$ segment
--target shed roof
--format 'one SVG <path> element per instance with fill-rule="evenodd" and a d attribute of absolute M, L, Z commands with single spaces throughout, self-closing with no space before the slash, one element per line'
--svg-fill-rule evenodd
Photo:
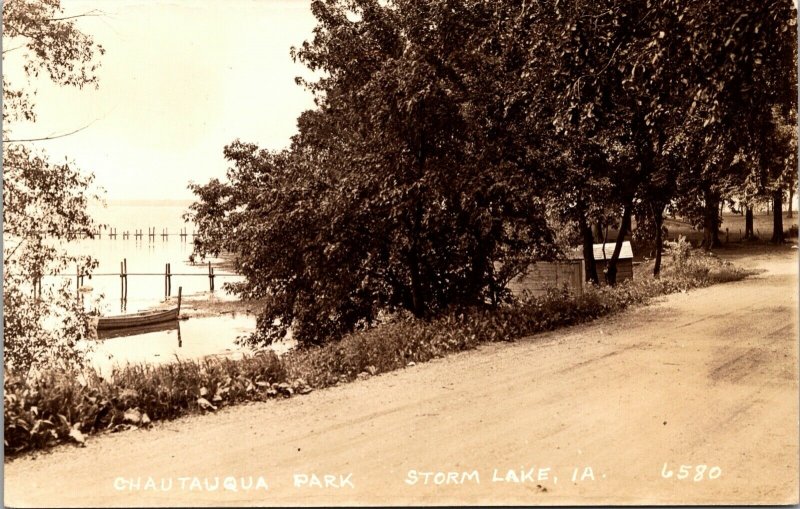
<path fill-rule="evenodd" d="M 611 241 L 604 244 L 593 244 L 593 250 L 595 261 L 600 261 L 608 259 L 612 257 L 616 242 Z M 632 259 L 633 255 L 631 245 L 629 241 L 624 241 L 621 248 L 619 259 Z"/>

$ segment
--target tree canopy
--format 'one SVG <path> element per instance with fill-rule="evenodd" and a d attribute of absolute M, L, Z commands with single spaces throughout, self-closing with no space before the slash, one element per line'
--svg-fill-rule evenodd
<path fill-rule="evenodd" d="M 269 342 L 283 337 L 290 326 L 300 343 L 317 344 L 401 310 L 423 318 L 454 308 L 500 305 L 507 297 L 504 284 L 534 261 L 562 256 L 571 244 L 581 244 L 589 261 L 595 223 L 613 224 L 620 232 L 605 279 L 614 285 L 617 258 L 635 217 L 640 234 L 654 240 L 660 256 L 664 212 L 672 207 L 705 224 L 710 248 L 719 227 L 719 202 L 757 180 L 761 189 L 786 187 L 781 178 L 794 168 L 788 122 L 796 122 L 796 13 L 790 1 L 708 3 L 671 0 L 496 2 L 473 0 L 315 0 L 311 4 L 317 23 L 312 39 L 291 50 L 291 55 L 321 76 L 315 81 L 297 80 L 315 95 L 316 108 L 298 117 L 299 131 L 286 151 L 270 152 L 237 140 L 224 149 L 232 165 L 226 181 L 191 186 L 199 198 L 189 213 L 202 231 L 195 244 L 199 254 L 229 250 L 247 281 L 235 288 L 245 296 L 267 298 L 255 340 Z M 600 280 L 591 263 L 588 278 Z"/>

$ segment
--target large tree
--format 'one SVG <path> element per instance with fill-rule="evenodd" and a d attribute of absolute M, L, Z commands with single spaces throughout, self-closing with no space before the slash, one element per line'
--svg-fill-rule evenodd
<path fill-rule="evenodd" d="M 497 11 L 487 3 L 452 1 L 386 3 L 366 0 L 354 2 L 314 1 L 311 8 L 318 20 L 313 39 L 294 51 L 294 56 L 324 77 L 306 85 L 315 93 L 318 108 L 299 117 L 299 131 L 288 154 L 271 154 L 241 143 L 229 146 L 227 154 L 235 166 L 226 186 L 248 189 L 246 204 L 228 214 L 239 225 L 225 246 L 236 254 L 247 282 L 241 289 L 244 294 L 269 298 L 260 323 L 260 338 L 270 341 L 282 336 L 290 325 L 300 342 L 317 343 L 376 320 L 381 313 L 406 310 L 418 317 L 428 317 L 453 306 L 495 305 L 505 297 L 505 283 L 532 260 L 556 255 L 552 235 L 546 222 L 542 188 L 534 172 L 518 171 L 523 155 L 502 150 L 510 123 L 503 123 L 504 46 L 494 33 Z M 249 166 L 259 175 L 248 184 L 235 176 Z M 194 188 L 201 199 L 219 184 Z M 195 220 L 204 223 L 203 204 L 195 206 Z"/>
<path fill-rule="evenodd" d="M 6 366 L 17 370 L 35 367 L 44 363 L 77 360 L 75 345 L 88 331 L 82 307 L 66 285 L 42 284 L 43 278 L 79 264 L 87 271 L 93 267 L 92 259 L 69 256 L 64 250 L 64 243 L 92 230 L 92 220 L 86 212 L 93 176 L 83 174 L 68 162 L 52 163 L 43 150 L 36 148 L 35 141 L 45 141 L 46 137 L 23 140 L 15 139 L 14 128 L 20 122 L 36 122 L 34 95 L 36 78 L 43 77 L 59 85 L 76 87 L 95 86 L 97 82 L 95 55 L 103 51 L 89 36 L 79 30 L 76 23 L 80 16 L 65 16 L 57 0 L 8 0 L 3 3 L 3 288 L 4 349 Z"/>
<path fill-rule="evenodd" d="M 561 154 L 571 154 L 574 174 L 585 176 L 583 196 L 592 197 L 619 215 L 617 243 L 605 277 L 610 284 L 615 281 L 617 255 L 630 228 L 632 211 L 638 211 L 640 219 L 649 217 L 658 253 L 663 211 L 672 203 L 680 202 L 681 210 L 699 220 L 704 227 L 706 247 L 719 244 L 720 203 L 725 195 L 740 187 L 747 176 L 747 167 L 737 162 L 743 153 L 757 154 L 778 139 L 764 121 L 777 104 L 784 111 L 794 110 L 795 72 L 794 8 L 788 0 L 778 0 L 753 6 L 751 2 L 740 1 L 715 4 L 670 0 L 632 1 L 538 2 L 526 12 L 528 19 L 518 37 L 525 44 L 551 49 L 533 53 L 526 76 L 534 109 L 534 123 L 556 126 L 551 139 L 561 146 Z M 612 187 L 596 187 L 595 173 L 609 177 Z M 593 144 L 601 157 L 592 159 L 580 155 Z M 591 166 L 599 161 L 611 167 L 598 171 Z M 785 148 L 776 147 L 781 154 L 789 154 Z M 772 141 L 764 145 L 762 133 Z M 584 205 L 577 210 L 588 211 L 593 209 Z"/>
<path fill-rule="evenodd" d="M 788 142 L 797 135 L 780 136 L 780 118 L 796 118 L 797 72 L 796 9 L 789 0 L 773 0 L 756 4 L 744 1 L 728 2 L 707 8 L 695 9 L 691 18 L 694 29 L 693 43 L 702 50 L 691 55 L 699 85 L 689 112 L 695 135 L 685 143 L 687 158 L 697 161 L 696 171 L 683 180 L 684 196 L 694 194 L 702 205 L 706 229 L 706 247 L 713 247 L 719 226 L 720 201 L 727 194 L 752 196 L 754 187 L 761 194 L 781 187 L 781 176 L 792 163 L 794 150 Z"/>

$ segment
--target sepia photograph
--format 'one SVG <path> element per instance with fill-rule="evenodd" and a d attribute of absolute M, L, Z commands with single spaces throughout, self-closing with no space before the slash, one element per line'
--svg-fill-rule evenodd
<path fill-rule="evenodd" d="M 800 504 L 800 354 L 798 226 L 798 0 L 0 0 L 2 15 L 4 505 L 10 507 L 162 507 L 792 505 Z"/>

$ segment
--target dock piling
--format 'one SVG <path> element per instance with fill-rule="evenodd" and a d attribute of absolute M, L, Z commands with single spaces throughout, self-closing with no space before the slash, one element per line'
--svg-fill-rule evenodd
<path fill-rule="evenodd" d="M 128 280 L 127 261 L 126 257 L 121 263 L 121 271 L 120 275 L 121 281 L 121 300 L 126 303 L 127 299 L 128 289 Z"/>
<path fill-rule="evenodd" d="M 211 264 L 211 260 L 208 263 L 208 274 L 210 287 L 210 291 L 213 292 L 215 288 L 214 287 L 214 269 Z"/>
<path fill-rule="evenodd" d="M 171 296 L 171 264 L 167 263 L 165 266 L 165 299 Z"/>

